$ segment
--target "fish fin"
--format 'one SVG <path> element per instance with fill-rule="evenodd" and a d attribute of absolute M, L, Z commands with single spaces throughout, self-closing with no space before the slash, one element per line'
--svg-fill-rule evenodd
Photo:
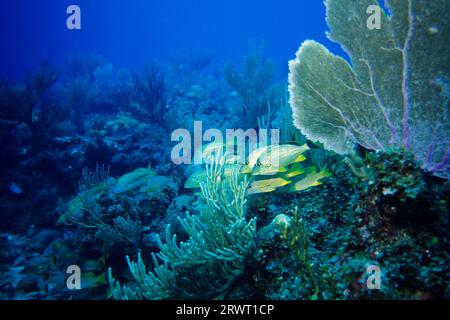
<path fill-rule="evenodd" d="M 241 171 L 242 174 L 250 174 L 251 172 L 251 171 L 248 167 L 244 167 Z"/>
<path fill-rule="evenodd" d="M 302 162 L 306 160 L 306 157 L 302 154 L 301 154 L 295 159 L 294 163 L 297 163 Z"/>
<path fill-rule="evenodd" d="M 284 176 L 284 177 L 289 178 L 295 177 L 305 173 L 306 172 L 305 170 L 299 163 L 295 163 Z"/>

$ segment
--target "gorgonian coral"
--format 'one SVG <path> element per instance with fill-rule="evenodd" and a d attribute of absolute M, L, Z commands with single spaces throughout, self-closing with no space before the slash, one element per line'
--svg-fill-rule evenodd
<path fill-rule="evenodd" d="M 290 101 L 295 124 L 309 139 L 322 142 L 326 148 L 341 154 L 351 153 L 355 143 L 369 149 L 379 151 L 398 149 L 413 153 L 423 168 L 445 178 L 450 178 L 449 154 L 450 150 L 449 87 L 450 49 L 448 42 L 450 27 L 450 2 L 446 0 L 427 1 L 423 0 L 397 0 L 385 1 L 385 11 L 376 0 L 326 0 L 327 20 L 330 30 L 328 37 L 341 45 L 351 58 L 351 65 L 344 59 L 331 53 L 321 44 L 309 40 L 303 43 L 297 54 L 296 59 L 290 62 Z M 372 29 L 367 27 L 368 9 L 375 3 L 381 11 L 380 29 Z"/>

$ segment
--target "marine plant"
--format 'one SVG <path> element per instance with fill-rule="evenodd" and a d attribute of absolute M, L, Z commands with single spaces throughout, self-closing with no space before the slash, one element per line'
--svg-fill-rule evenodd
<path fill-rule="evenodd" d="M 123 286 L 113 278 L 111 270 L 109 272 L 110 284 L 113 295 L 116 299 L 162 299 L 166 298 L 189 299 L 201 298 L 205 299 L 220 298 L 225 298 L 233 288 L 237 279 L 243 274 L 254 254 L 254 239 L 256 232 L 256 219 L 247 217 L 246 210 L 246 192 L 248 184 L 247 179 L 240 180 L 237 172 L 225 178 L 223 161 L 218 159 L 211 164 L 207 166 L 207 179 L 201 186 L 201 196 L 202 204 L 199 215 L 190 215 L 180 221 L 188 236 L 188 240 L 178 243 L 177 236 L 171 234 L 169 224 L 166 229 L 165 244 L 158 238 L 160 251 L 157 255 L 153 255 L 154 265 L 153 271 L 148 271 L 139 254 L 137 262 L 133 262 L 127 257 L 129 268 L 136 282 L 135 286 Z M 163 261 L 163 265 L 158 262 L 158 258 Z"/>
<path fill-rule="evenodd" d="M 356 190 L 363 195 L 363 200 L 360 205 L 364 212 L 371 212 L 366 219 L 375 231 L 377 236 L 389 234 L 384 238 L 389 239 L 400 230 L 404 233 L 409 232 L 413 235 L 433 227 L 433 224 L 439 224 L 441 220 L 445 220 L 445 213 L 447 209 L 447 203 L 445 193 L 448 183 L 438 183 L 423 171 L 412 155 L 403 153 L 369 153 L 364 160 L 365 164 L 356 170 L 363 175 L 355 177 L 353 183 Z"/>
<path fill-rule="evenodd" d="M 322 142 L 326 149 L 342 154 L 352 154 L 355 143 L 369 150 L 386 152 L 395 149 L 413 154 L 423 169 L 445 178 L 450 178 L 449 161 L 450 144 L 449 91 L 450 48 L 447 44 L 450 31 L 448 15 L 450 11 L 450 2 L 445 0 L 427 1 L 423 0 L 385 1 L 385 9 L 381 7 L 380 2 L 371 0 L 326 0 L 327 22 L 330 29 L 327 37 L 341 45 L 350 57 L 350 63 L 343 58 L 335 55 L 322 45 L 309 39 L 302 44 L 295 58 L 289 65 L 290 70 L 289 79 L 290 101 L 295 124 L 309 140 Z M 372 30 L 367 27 L 367 7 L 377 4 L 381 10 L 381 28 Z"/>
<path fill-rule="evenodd" d="M 163 189 L 169 179 L 159 179 L 151 168 L 141 168 L 115 179 L 109 176 L 109 167 L 97 166 L 95 171 L 89 171 L 86 167 L 82 172 L 82 176 L 77 185 L 77 195 L 65 206 L 64 211 L 61 215 L 58 222 L 62 224 L 78 226 L 85 238 L 93 237 L 103 241 L 104 245 L 109 246 L 116 244 L 124 244 L 136 247 L 141 242 L 146 216 L 145 212 L 149 210 L 151 198 L 149 194 L 159 188 Z M 129 197 L 130 193 L 134 196 Z"/>
<path fill-rule="evenodd" d="M 44 61 L 35 71 L 28 74 L 26 78 L 25 84 L 17 85 L 13 84 L 0 86 L 0 119 L 3 126 L 7 127 L 9 132 L 23 123 L 30 131 L 30 148 L 32 152 L 40 151 L 50 141 L 52 130 L 54 130 L 57 122 L 63 115 L 63 110 L 57 107 L 52 99 L 50 99 L 48 94 L 58 79 L 59 73 L 52 67 Z"/>
<path fill-rule="evenodd" d="M 163 122 L 164 116 L 164 112 L 166 105 L 166 83 L 165 76 L 161 71 L 159 65 L 152 63 L 147 63 L 144 68 L 144 71 L 140 74 L 134 73 L 133 77 L 134 91 L 131 98 L 131 103 L 128 107 L 128 111 L 136 115 L 136 118 L 147 121 Z"/>
<path fill-rule="evenodd" d="M 309 250 L 309 242 L 303 221 L 300 218 L 298 212 L 298 207 L 296 207 L 293 216 L 289 217 L 285 215 L 280 215 L 274 218 L 274 222 L 280 230 L 280 236 L 283 241 L 285 241 L 289 249 L 297 258 L 303 268 L 305 268 L 310 281 L 311 281 L 314 293 L 311 295 L 311 299 L 316 299 L 320 298 L 320 291 L 318 278 L 313 267 L 313 263 L 311 260 Z"/>
<path fill-rule="evenodd" d="M 272 122 L 272 127 L 280 130 L 280 143 L 286 144 L 294 142 L 298 144 L 303 144 L 306 142 L 306 138 L 302 134 L 293 124 L 293 117 L 291 108 L 289 104 L 289 93 L 286 86 L 285 89 L 283 99 L 280 106 L 276 116 Z"/>
<path fill-rule="evenodd" d="M 76 127 L 79 133 L 84 133 L 86 123 L 90 119 L 85 117 L 89 113 L 106 111 L 109 113 L 117 112 L 125 103 L 126 99 L 120 100 L 123 96 L 123 84 L 120 80 L 119 76 L 119 72 L 115 73 L 113 64 L 105 61 L 100 57 L 94 54 L 86 55 L 74 54 L 69 56 L 67 63 L 69 71 L 69 75 L 61 87 L 62 106 L 70 113 L 70 120 Z"/>
<path fill-rule="evenodd" d="M 85 54 L 78 52 L 72 53 L 67 56 L 66 62 L 69 76 L 74 79 L 81 77 L 86 77 L 93 80 L 95 75 L 95 70 L 106 63 L 104 57 L 94 53 L 89 53 Z"/>
<path fill-rule="evenodd" d="M 71 120 L 76 127 L 79 132 L 83 132 L 85 124 L 84 123 L 84 117 L 87 112 L 90 108 L 98 92 L 92 81 L 90 77 L 86 76 L 78 76 L 75 78 L 71 78 L 64 87 L 64 95 L 63 104 L 64 108 L 70 112 L 70 116 Z"/>
<path fill-rule="evenodd" d="M 259 47 L 252 45 L 250 53 L 244 58 L 240 71 L 232 63 L 227 63 L 224 68 L 224 75 L 227 82 L 238 95 L 243 102 L 242 110 L 238 111 L 242 114 L 243 127 L 249 128 L 257 126 L 258 115 L 263 115 L 267 114 L 268 108 L 270 101 L 270 89 L 273 83 L 275 72 L 275 66 L 273 60 L 269 59 L 264 55 L 263 46 Z"/>
<path fill-rule="evenodd" d="M 80 179 L 76 185 L 77 192 L 80 193 L 88 190 L 97 185 L 105 184 L 109 183 L 111 178 L 110 175 L 110 166 L 107 167 L 104 165 L 99 166 L 97 163 L 95 171 L 90 171 L 88 167 L 82 168 L 82 174 Z"/>

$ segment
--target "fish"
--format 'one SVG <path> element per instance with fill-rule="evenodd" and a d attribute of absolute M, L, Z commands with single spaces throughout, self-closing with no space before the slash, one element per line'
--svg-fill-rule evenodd
<path fill-rule="evenodd" d="M 62 224 L 71 223 L 71 219 L 68 218 L 70 217 L 74 217 L 72 218 L 78 219 L 82 218 L 83 214 L 84 200 L 83 194 L 81 194 L 76 197 L 70 201 L 68 203 L 65 211 L 60 216 L 57 221 L 57 224 Z"/>
<path fill-rule="evenodd" d="M 292 181 L 279 177 L 274 178 L 259 180 L 254 180 L 251 184 L 248 189 L 248 194 L 251 194 L 266 193 L 275 191 L 276 189 L 287 185 L 291 183 Z"/>
<path fill-rule="evenodd" d="M 217 155 L 217 153 L 222 153 L 222 152 L 224 148 L 224 144 L 221 142 L 212 142 L 208 144 L 207 144 L 196 151 L 195 156 L 194 154 L 194 159 L 202 159 L 202 161 L 207 161 L 205 160 L 210 159 Z"/>
<path fill-rule="evenodd" d="M 239 174 L 241 170 L 242 165 L 240 164 L 225 164 L 224 167 L 224 176 L 226 177 L 230 177 L 234 174 L 236 173 Z"/>
<path fill-rule="evenodd" d="M 250 174 L 252 171 L 257 162 L 258 158 L 268 149 L 268 146 L 264 146 L 262 147 L 257 149 L 251 152 L 246 163 L 244 167 L 242 168 L 241 173 L 248 174 Z"/>
<path fill-rule="evenodd" d="M 287 167 L 294 163 L 301 162 L 306 160 L 306 157 L 302 154 L 310 148 L 305 144 L 302 146 L 291 145 L 285 144 L 287 145 L 275 145 L 271 146 L 261 154 L 257 161 L 255 166 L 251 174 L 254 175 L 274 175 L 280 172 L 284 172 L 288 171 Z"/>
<path fill-rule="evenodd" d="M 290 178 L 298 176 L 305 173 L 306 172 L 305 168 L 302 167 L 300 163 L 296 162 L 298 163 L 295 163 L 289 168 L 287 172 L 283 174 L 283 177 L 288 178 Z"/>
<path fill-rule="evenodd" d="M 235 154 L 225 155 L 225 164 L 231 164 L 229 165 L 236 164 L 241 164 L 242 160 L 240 156 Z"/>
<path fill-rule="evenodd" d="M 331 175 L 325 168 L 318 173 L 314 166 L 305 169 L 301 164 L 307 158 L 302 154 L 310 148 L 305 144 L 301 146 L 290 144 L 288 145 L 274 145 L 261 147 L 251 152 L 245 165 L 233 164 L 223 164 L 224 168 L 223 176 L 228 177 L 235 173 L 239 173 L 239 177 L 244 179 L 247 177 L 252 180 L 248 189 L 248 194 L 268 193 L 288 185 L 295 181 L 295 185 L 290 187 L 290 191 L 300 191 L 321 184 L 320 179 L 327 177 Z M 184 187 L 188 189 L 199 189 L 202 183 L 205 183 L 208 178 L 206 169 L 200 169 L 191 174 L 185 183 Z M 270 162 L 272 155 L 277 156 L 279 160 L 277 165 Z"/>
<path fill-rule="evenodd" d="M 195 172 L 191 174 L 187 180 L 184 185 L 184 188 L 189 189 L 201 188 L 200 187 L 200 183 L 206 181 L 207 177 L 206 170 L 204 169 L 196 171 Z"/>
<path fill-rule="evenodd" d="M 198 170 L 191 174 L 187 180 L 184 185 L 184 188 L 189 189 L 193 189 L 200 188 L 200 184 L 206 182 L 207 178 L 207 173 L 205 169 L 200 169 L 202 170 Z M 242 165 L 236 164 L 225 164 L 224 167 L 223 175 L 224 177 L 228 177 L 232 176 L 235 172 L 239 173 L 241 166 Z"/>
<path fill-rule="evenodd" d="M 47 270 L 53 266 L 55 266 L 54 261 L 51 256 L 51 255 L 44 254 L 27 260 L 27 263 L 24 269 L 24 273 L 33 273 L 35 274 L 43 272 L 45 270 Z"/>
<path fill-rule="evenodd" d="M 9 190 L 13 193 L 18 195 L 22 194 L 23 190 L 14 182 L 11 182 L 9 186 Z"/>
<path fill-rule="evenodd" d="M 197 150 L 194 156 L 194 159 L 201 159 L 202 163 L 211 163 L 216 157 L 221 156 L 226 156 L 226 164 L 229 157 L 233 156 L 234 154 L 230 152 L 230 148 L 234 150 L 234 144 L 229 143 L 225 144 L 222 142 L 215 141 L 210 143 L 203 146 Z"/>
<path fill-rule="evenodd" d="M 81 287 L 82 289 L 99 287 L 100 286 L 105 285 L 108 283 L 106 275 L 106 272 L 103 273 L 97 276 L 92 272 L 88 272 L 90 273 L 83 273 L 81 277 Z"/>
<path fill-rule="evenodd" d="M 306 176 L 298 181 L 293 185 L 290 187 L 290 191 L 296 192 L 298 191 L 302 191 L 314 186 L 318 186 L 318 185 L 322 184 L 321 179 L 331 176 L 331 173 L 326 170 L 326 168 L 324 168 L 319 172 L 317 172 L 316 167 L 313 166 L 306 169 Z"/>
<path fill-rule="evenodd" d="M 152 177 L 156 175 L 154 171 L 150 168 L 140 168 L 132 172 L 124 175 L 119 178 L 114 184 L 111 188 L 110 192 L 113 194 L 117 194 L 124 193 L 131 191 L 138 187 L 146 184 L 148 179 L 148 178 Z"/>
<path fill-rule="evenodd" d="M 343 162 L 347 164 L 347 165 L 356 176 L 363 178 L 367 178 L 369 174 L 365 162 L 364 164 L 364 160 L 360 157 L 358 155 L 354 154 L 355 155 L 351 155 L 344 158 Z"/>
<path fill-rule="evenodd" d="M 171 179 L 167 177 L 163 176 L 153 176 L 148 178 L 146 182 L 139 190 L 140 193 L 151 193 L 156 192 L 162 189 L 171 183 Z"/>

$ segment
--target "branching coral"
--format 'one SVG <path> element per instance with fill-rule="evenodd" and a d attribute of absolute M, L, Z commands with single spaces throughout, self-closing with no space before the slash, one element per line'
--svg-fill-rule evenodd
<path fill-rule="evenodd" d="M 252 47 L 249 55 L 245 57 L 241 70 L 237 70 L 231 63 L 226 64 L 224 70 L 225 79 L 228 83 L 238 94 L 242 101 L 243 105 L 242 114 L 243 126 L 247 128 L 253 127 L 257 125 L 257 116 L 267 114 L 267 109 L 270 102 L 269 88 L 272 84 L 275 70 L 273 61 L 264 56 L 262 48 Z"/>
<path fill-rule="evenodd" d="M 135 221 L 128 217 L 119 216 L 119 217 L 113 219 L 112 225 L 106 224 L 104 223 L 100 224 L 99 229 L 96 234 L 96 237 L 105 241 L 111 244 L 123 242 L 132 244 L 136 246 L 140 243 L 142 235 L 143 228 L 140 221 Z"/>
<path fill-rule="evenodd" d="M 83 132 L 85 124 L 84 121 L 84 115 L 90 108 L 96 98 L 97 94 L 99 94 L 99 90 L 93 81 L 89 76 L 79 76 L 70 80 L 64 89 L 63 106 L 70 112 L 70 116 L 71 120 L 79 131 Z"/>
<path fill-rule="evenodd" d="M 93 79 L 95 75 L 95 70 L 99 67 L 105 64 L 105 59 L 101 56 L 97 54 L 91 53 L 86 54 L 78 53 L 73 53 L 68 55 L 67 60 L 67 65 L 69 74 L 72 78 L 87 77 Z"/>
<path fill-rule="evenodd" d="M 236 171 L 231 177 L 224 177 L 224 166 L 219 159 L 207 168 L 207 179 L 201 189 L 204 203 L 200 215 L 193 215 L 181 220 L 182 225 L 190 238 L 186 241 L 178 244 L 176 235 L 171 235 L 169 225 L 166 232 L 166 243 L 159 242 L 160 251 L 159 258 L 164 261 L 164 265 L 159 265 L 154 256 L 155 270 L 147 273 L 140 256 L 137 263 L 129 262 L 130 270 L 139 286 L 134 290 L 129 287 L 122 287 L 110 276 L 111 288 L 116 299 L 130 299 L 141 298 L 148 299 L 171 298 L 212 298 L 225 297 L 233 287 L 235 280 L 243 274 L 247 261 L 253 256 L 256 219 L 246 220 L 246 192 L 248 184 L 246 179 L 240 180 Z M 155 287 L 162 288 L 155 291 Z"/>
<path fill-rule="evenodd" d="M 300 145 L 305 144 L 306 140 L 299 130 L 294 126 L 293 122 L 292 113 L 289 103 L 288 91 L 285 86 L 285 94 L 280 107 L 276 112 L 277 116 L 275 118 L 272 122 L 272 127 L 280 130 L 280 142 L 284 144 L 295 142 Z M 264 128 L 264 126 L 260 126 L 260 128 Z"/>
<path fill-rule="evenodd" d="M 375 2 L 368 0 L 327 0 L 326 5 L 330 39 L 341 44 L 351 58 L 351 64 L 342 58 L 331 53 L 322 45 L 313 41 L 304 42 L 298 52 L 296 59 L 290 62 L 290 101 L 296 126 L 311 140 L 322 142 L 326 148 L 341 154 L 350 154 L 355 143 L 372 150 L 383 151 L 394 149 L 406 150 L 413 154 L 425 169 L 445 178 L 450 178 L 449 157 L 450 148 L 449 87 L 449 55 L 448 37 L 450 33 L 448 14 L 450 10 L 450 2 L 444 0 L 428 1 L 422 0 L 386 1 L 387 11 L 381 10 L 381 30 L 370 30 L 367 25 L 366 9 Z"/>
<path fill-rule="evenodd" d="M 158 65 L 154 64 L 146 64 L 143 74 L 134 74 L 133 78 L 133 82 L 135 89 L 132 98 L 132 102 L 128 107 L 128 111 L 137 115 L 138 118 L 149 121 L 157 121 L 162 122 L 164 117 L 164 110 L 166 102 L 166 83 L 164 74 L 161 71 Z"/>
<path fill-rule="evenodd" d="M 59 219 L 59 223 L 77 226 L 85 230 L 87 235 L 93 235 L 110 246 L 116 243 L 127 243 L 136 246 L 140 243 L 143 229 L 139 213 L 133 213 L 126 211 L 119 205 L 108 207 L 102 206 L 99 202 L 102 197 L 107 197 L 112 191 L 113 187 L 117 187 L 121 180 L 117 181 L 113 178 L 109 176 L 109 167 L 101 166 L 97 165 L 95 171 L 90 171 L 86 168 L 82 170 L 82 176 L 77 185 L 77 196 L 67 204 L 64 212 Z M 116 197 L 118 201 L 121 199 Z"/>
<path fill-rule="evenodd" d="M 109 174 L 110 170 L 110 166 L 106 167 L 105 165 L 100 166 L 97 164 L 95 171 L 90 171 L 86 166 L 82 171 L 82 175 L 76 186 L 78 194 L 79 193 L 86 191 L 97 185 L 105 184 L 109 183 L 111 178 Z"/>
<path fill-rule="evenodd" d="M 10 128 L 14 128 L 21 124 L 25 124 L 29 129 L 31 133 L 31 139 L 30 144 L 32 152 L 37 151 L 47 143 L 56 124 L 62 113 L 46 95 L 56 82 L 59 76 L 58 72 L 47 64 L 43 63 L 35 72 L 29 74 L 26 79 L 25 85 L 6 85 L 0 86 L 0 122 Z"/>
<path fill-rule="evenodd" d="M 281 239 L 285 241 L 291 251 L 306 270 L 312 284 L 314 292 L 311 298 L 316 299 L 320 297 L 320 292 L 318 279 L 313 268 L 313 264 L 310 257 L 309 248 L 309 242 L 303 221 L 299 218 L 298 209 L 296 206 L 292 219 L 284 215 L 277 216 L 274 220 L 275 224 L 280 228 Z"/>
<path fill-rule="evenodd" d="M 118 300 L 140 300 L 144 299 L 151 300 L 159 300 L 173 298 L 172 288 L 174 288 L 175 282 L 175 273 L 169 268 L 167 263 L 160 265 L 155 254 L 152 254 L 152 259 L 155 266 L 153 271 L 148 271 L 143 261 L 140 253 L 139 252 L 137 262 L 132 262 L 127 255 L 126 257 L 129 268 L 138 285 L 136 288 L 132 288 L 125 286 L 121 286 L 119 282 L 116 281 L 112 275 L 112 271 L 111 267 L 108 272 L 111 291 L 114 298 Z"/>

